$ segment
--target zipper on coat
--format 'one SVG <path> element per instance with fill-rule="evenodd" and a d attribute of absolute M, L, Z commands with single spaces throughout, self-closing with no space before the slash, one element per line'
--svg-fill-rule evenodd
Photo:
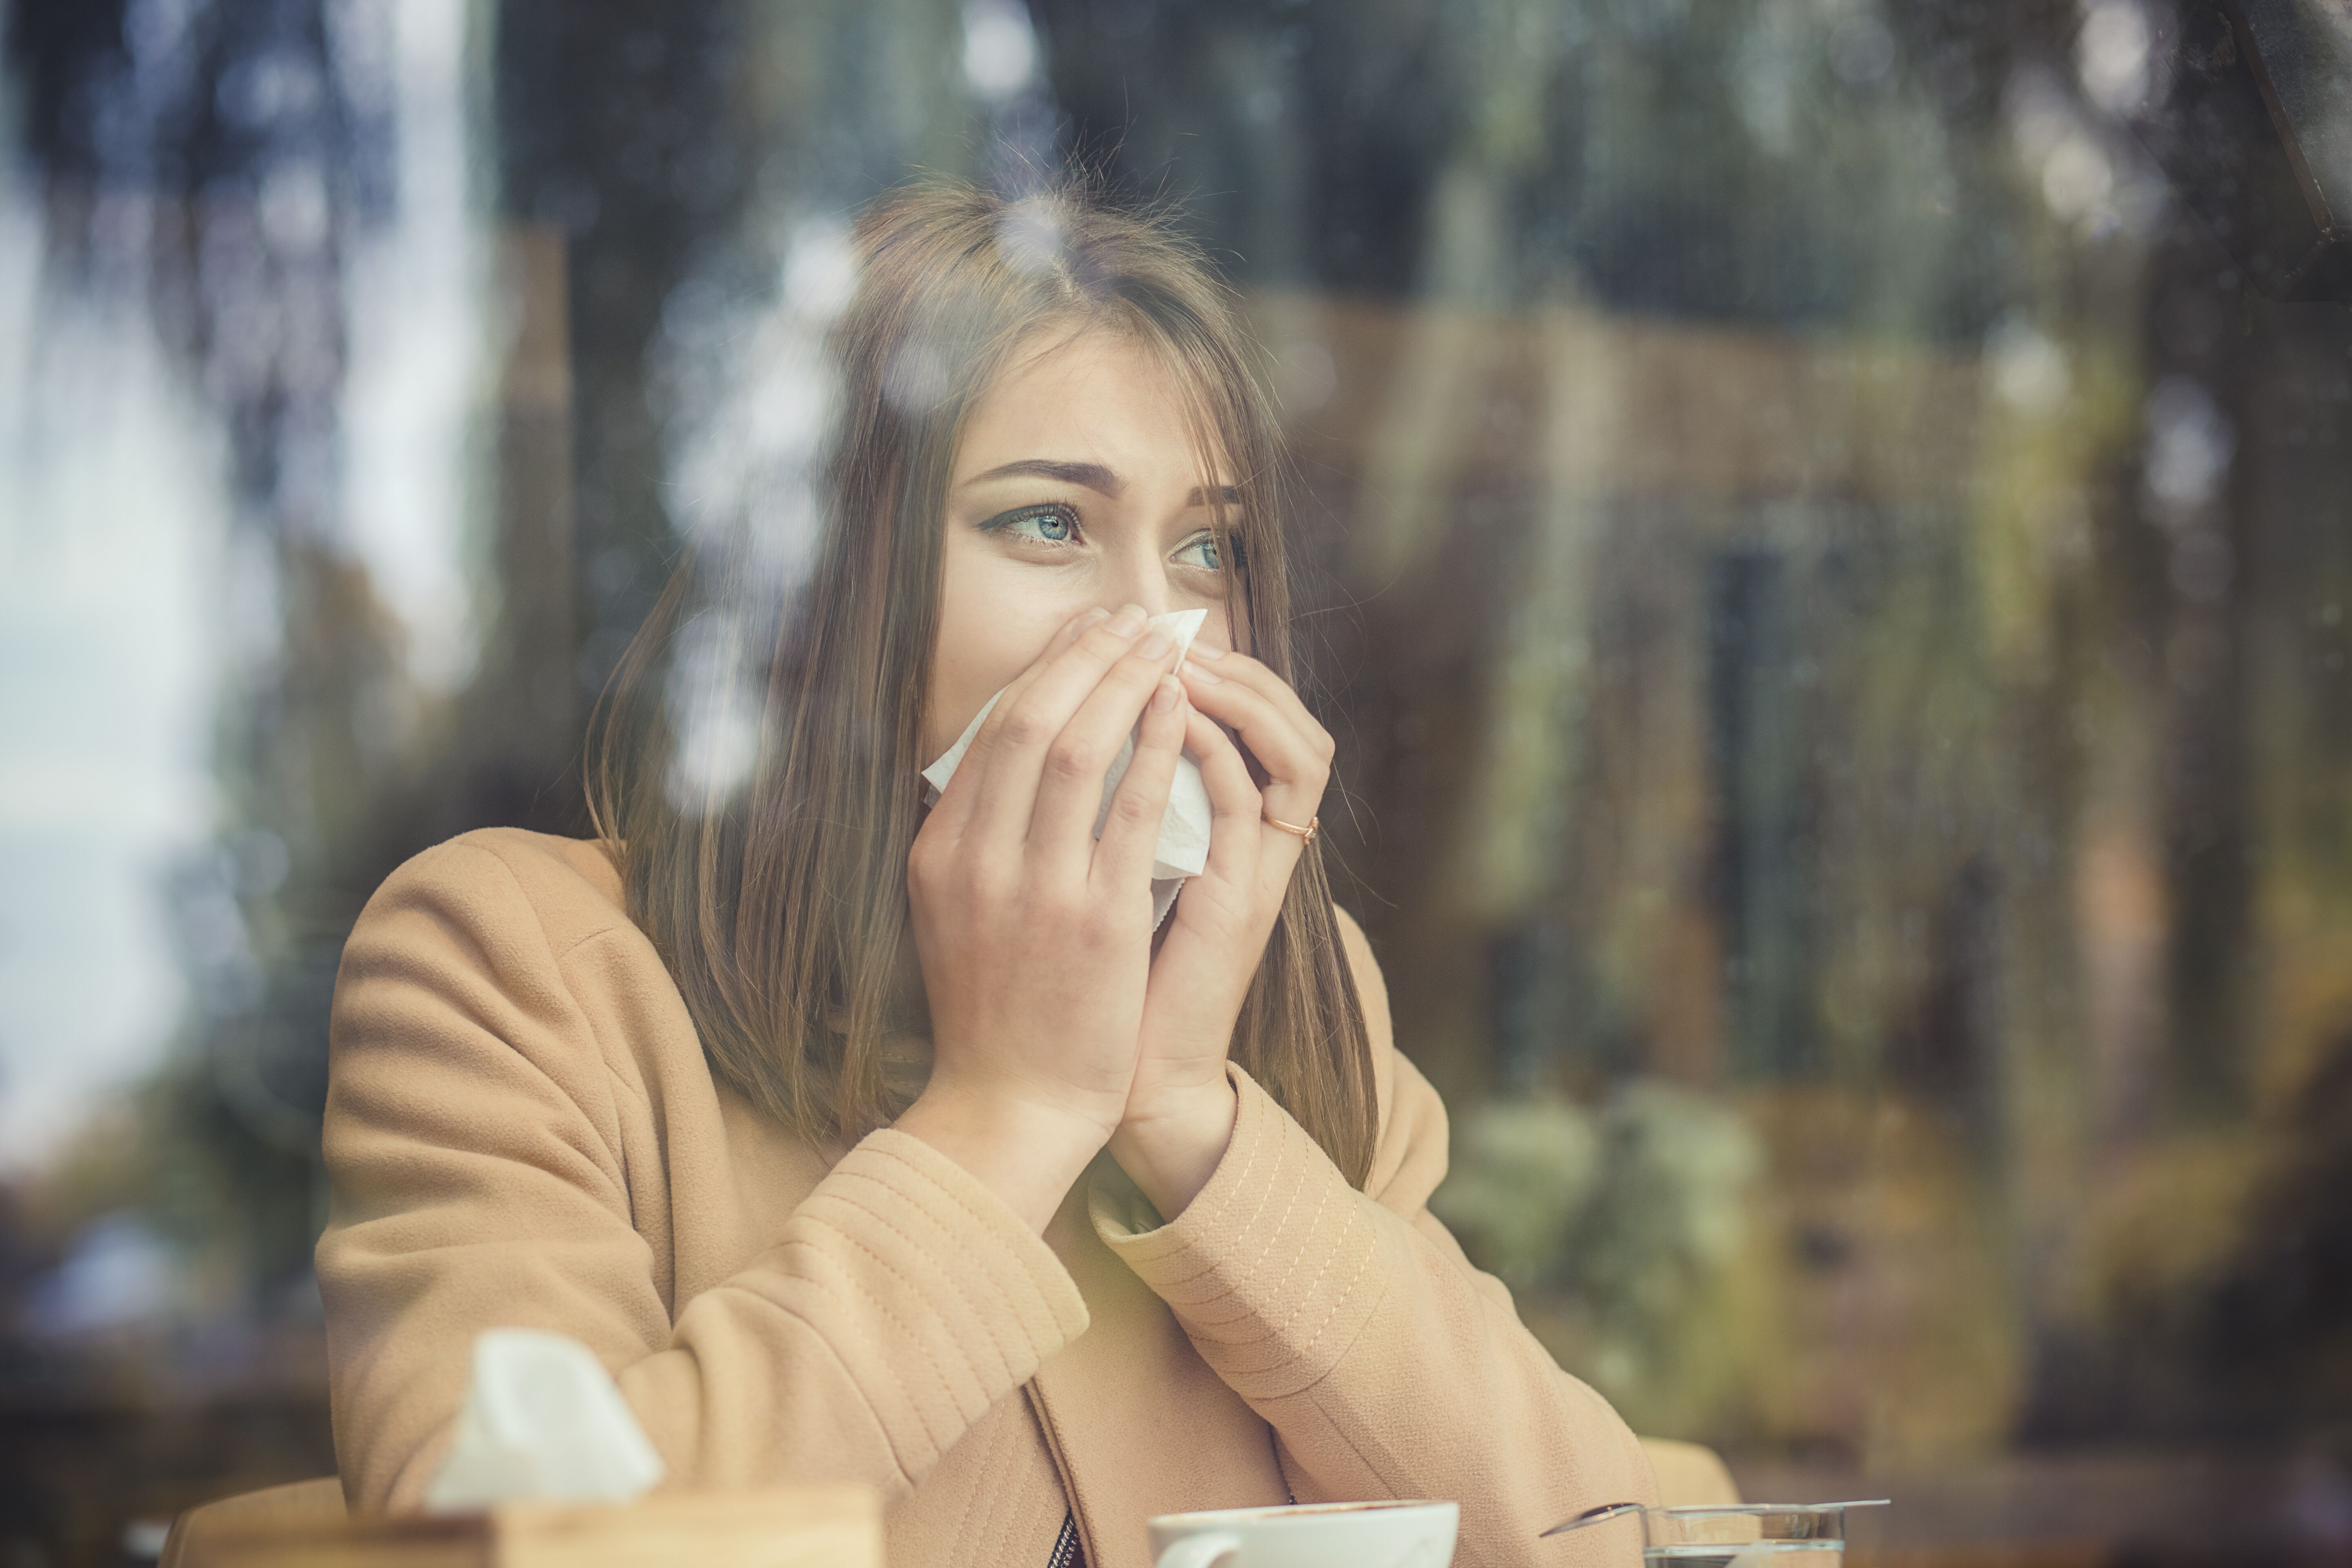
<path fill-rule="evenodd" d="M 1083 1568 L 1087 1561 L 1082 1536 L 1075 1519 L 1076 1491 L 1067 1461 L 1042 1394 L 1034 1380 L 1022 1387 L 1064 1490 L 1066 1500 L 1066 1518 L 1049 1561 L 1049 1568 Z M 1068 1555 L 1064 1557 L 1066 1542 Z"/>
<path fill-rule="evenodd" d="M 1074 1513 L 1066 1510 L 1066 1516 L 1047 1563 L 1047 1568 L 1086 1568 L 1084 1552 L 1079 1542 Z"/>

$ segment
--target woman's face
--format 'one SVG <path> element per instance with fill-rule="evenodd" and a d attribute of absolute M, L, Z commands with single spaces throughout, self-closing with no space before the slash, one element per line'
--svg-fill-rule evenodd
<path fill-rule="evenodd" d="M 946 506 L 940 616 L 924 721 L 925 761 L 945 752 L 989 698 L 1034 661 L 1058 630 L 1088 608 L 1140 605 L 1150 615 L 1205 605 L 1209 611 L 1198 642 L 1231 648 L 1223 572 L 1211 532 L 1212 515 L 1174 384 L 1143 345 L 1119 334 L 1093 331 L 1036 354 L 1020 355 L 970 410 L 951 473 Z"/>

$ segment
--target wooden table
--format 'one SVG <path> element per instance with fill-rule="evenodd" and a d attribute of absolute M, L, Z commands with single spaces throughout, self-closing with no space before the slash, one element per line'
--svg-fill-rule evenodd
<path fill-rule="evenodd" d="M 350 1519 L 334 1509 L 247 1509 L 205 1521 L 199 1510 L 189 1515 L 166 1557 L 171 1568 L 883 1568 L 879 1499 L 863 1488 L 824 1488 L 739 1492 L 659 1494 L 627 1505 L 509 1504 L 478 1514 L 387 1520 Z"/>

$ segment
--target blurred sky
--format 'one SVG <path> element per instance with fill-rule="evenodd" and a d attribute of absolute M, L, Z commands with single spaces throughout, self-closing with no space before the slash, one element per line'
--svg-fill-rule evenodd
<path fill-rule="evenodd" d="M 184 993 L 159 892 L 163 874 L 206 837 L 213 811 L 207 750 L 226 512 L 222 445 L 196 401 L 178 381 L 141 310 L 83 290 L 58 290 L 42 275 L 39 212 L 10 167 L 0 171 L 0 1167 L 36 1165 L 79 1121 L 100 1091 L 153 1065 L 167 1041 Z"/>
<path fill-rule="evenodd" d="M 110 1089 L 153 1067 L 169 1047 L 185 991 L 174 941 L 242 948 L 231 907 L 216 900 L 175 937 L 163 894 L 173 868 L 210 849 L 217 812 L 210 749 L 220 682 L 278 651 L 275 584 L 259 540 L 237 549 L 220 405 L 168 352 L 147 290 L 152 187 L 137 177 L 100 183 L 91 264 L 64 278 L 44 266 L 42 211 L 17 147 L 0 145 L 0 1171 L 37 1166 Z M 320 509 L 406 630 L 409 673 L 428 692 L 461 684 L 478 651 L 465 553 L 474 481 L 467 446 L 503 345 L 489 317 L 479 149 L 469 142 L 467 104 L 480 64 L 468 46 L 468 0 L 355 0 L 336 8 L 335 62 L 348 97 L 380 107 L 396 132 L 388 200 L 373 223 L 341 246 L 351 325 L 341 378 L 339 504 Z M 329 172 L 317 148 L 280 162 L 257 194 L 263 238 L 281 255 L 327 243 Z M 142 6 L 120 110 L 135 121 L 162 112 L 187 18 Z M 226 336 L 247 336 L 204 368 L 215 377 L 289 352 L 257 321 L 229 311 Z M 0 136 L 19 121 L 0 80 Z M 319 89 L 278 79 L 279 95 Z"/>

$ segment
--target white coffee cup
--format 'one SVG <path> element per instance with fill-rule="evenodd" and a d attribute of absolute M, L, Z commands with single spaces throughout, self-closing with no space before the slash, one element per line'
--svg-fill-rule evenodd
<path fill-rule="evenodd" d="M 1459 1504 L 1448 1501 L 1399 1500 L 1310 1504 L 1193 1512 L 1156 1517 L 1147 1521 L 1157 1568 L 1446 1568 L 1452 1560 L 1459 1518 Z"/>

